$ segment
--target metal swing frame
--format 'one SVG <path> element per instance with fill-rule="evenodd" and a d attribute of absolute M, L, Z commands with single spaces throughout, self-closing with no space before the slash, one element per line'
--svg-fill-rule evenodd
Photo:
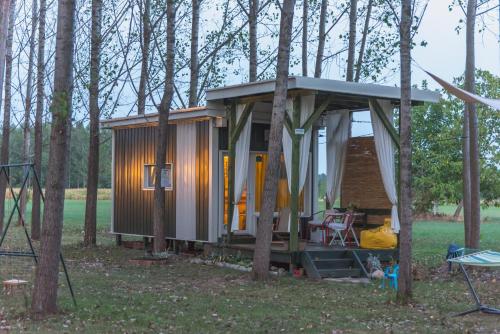
<path fill-rule="evenodd" d="M 463 274 L 468 287 L 473 297 L 475 304 L 474 308 L 457 314 L 454 316 L 463 316 L 471 313 L 480 312 L 490 314 L 500 315 L 500 309 L 498 309 L 484 305 L 481 302 L 478 295 L 473 286 L 467 271 L 462 263 L 459 263 L 459 266 Z"/>
<path fill-rule="evenodd" d="M 6 225 L 4 228 L 0 241 L 0 256 L 11 257 L 32 257 L 36 265 L 38 265 L 38 257 L 33 246 L 32 240 L 27 228 L 19 206 L 19 201 L 26 187 L 31 172 L 35 181 L 33 185 L 38 188 L 43 204 L 45 199 L 40 182 L 33 163 L 19 163 L 17 164 L 10 164 L 0 165 L 0 179 L 3 175 L 6 180 L 6 184 L 14 201 L 14 205 L 11 211 Z M 12 251 L 4 250 L 1 248 L 16 211 L 20 218 L 20 222 L 27 240 L 30 250 L 31 251 Z M 20 168 L 22 167 L 24 171 L 22 184 L 18 195 L 16 195 L 10 182 L 10 168 Z M 69 275 L 62 253 L 60 251 L 59 256 L 71 296 L 75 307 L 77 306 L 76 300 Z"/>

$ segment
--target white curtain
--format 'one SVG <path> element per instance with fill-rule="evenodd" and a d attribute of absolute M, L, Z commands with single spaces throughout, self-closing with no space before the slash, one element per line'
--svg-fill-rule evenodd
<path fill-rule="evenodd" d="M 305 183 L 307 175 L 308 162 L 311 139 L 312 128 L 311 126 L 300 139 L 300 156 L 299 179 L 299 192 L 301 191 Z M 284 129 L 282 141 L 283 143 L 283 150 L 287 176 L 289 191 L 291 191 L 291 171 L 292 149 L 292 138 L 286 129 Z M 313 94 L 308 96 L 302 96 L 300 105 L 301 107 L 301 112 L 300 123 L 302 127 L 314 110 L 315 97 Z M 287 111 L 291 120 L 293 112 L 293 99 L 287 99 Z"/>
<path fill-rule="evenodd" d="M 394 144 L 388 132 L 385 128 L 382 122 L 374 110 L 374 109 L 370 101 L 370 112 L 376 148 L 377 156 L 384 187 L 389 200 L 392 204 L 391 219 L 391 227 L 395 233 L 399 233 L 400 227 L 398 212 L 397 194 L 395 181 Z M 393 107 L 389 101 L 385 100 L 377 100 L 383 110 L 388 120 L 392 123 L 393 121 Z"/>
<path fill-rule="evenodd" d="M 299 193 L 303 189 L 307 175 L 309 155 L 311 142 L 312 126 L 302 136 L 300 140 L 300 153 L 299 176 Z M 282 138 L 284 158 L 286 170 L 289 191 L 291 192 L 292 148 L 292 139 L 286 128 L 284 129 Z M 315 95 L 301 96 L 300 106 L 301 110 L 300 120 L 301 128 L 314 110 L 315 100 Z M 291 120 L 293 113 L 293 99 L 287 99 L 287 112 Z M 290 230 L 290 221 L 288 224 L 288 230 Z"/>
<path fill-rule="evenodd" d="M 250 146 L 251 132 L 252 114 L 251 112 L 242 130 L 235 146 L 235 160 L 234 193 L 234 208 L 232 220 L 231 231 L 239 230 L 239 212 L 238 203 L 240 202 L 245 184 L 247 180 L 249 159 L 250 151 L 249 153 Z M 238 104 L 236 111 L 236 123 L 238 123 L 241 117 L 245 107 L 245 104 Z"/>
<path fill-rule="evenodd" d="M 328 113 L 326 118 L 327 162 L 327 195 L 329 202 L 333 205 L 340 192 L 340 187 L 343 175 L 347 144 L 349 136 L 350 116 L 349 110 L 342 110 L 340 111 Z"/>

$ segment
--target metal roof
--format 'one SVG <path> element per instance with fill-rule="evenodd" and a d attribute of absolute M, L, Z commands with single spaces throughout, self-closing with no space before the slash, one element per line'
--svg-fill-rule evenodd
<path fill-rule="evenodd" d="M 393 86 L 388 86 L 376 84 L 359 83 L 317 78 L 292 76 L 288 80 L 288 90 L 307 90 L 330 95 L 331 94 L 339 95 L 340 100 L 344 96 L 350 99 L 366 100 L 370 98 L 374 98 L 387 99 L 395 101 L 400 100 L 400 88 Z M 216 101 L 273 93 L 275 89 L 275 80 L 266 80 L 257 82 L 247 83 L 216 88 L 207 90 L 206 95 L 207 101 Z M 421 103 L 426 102 L 438 102 L 440 98 L 440 93 L 412 88 L 412 101 Z"/>
<path fill-rule="evenodd" d="M 182 109 L 172 110 L 169 115 L 169 122 L 175 122 L 185 120 L 198 119 L 207 117 L 222 117 L 225 115 L 224 108 L 220 108 L 209 106 L 203 106 L 201 107 L 197 107 Z M 138 125 L 153 124 L 158 123 L 158 113 L 149 113 L 151 114 L 137 115 L 101 120 L 100 122 L 102 128 L 107 128 L 124 127 Z"/>

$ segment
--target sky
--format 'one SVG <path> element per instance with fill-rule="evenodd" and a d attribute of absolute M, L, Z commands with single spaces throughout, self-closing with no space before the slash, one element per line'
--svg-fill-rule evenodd
<path fill-rule="evenodd" d="M 428 43 L 426 47 L 417 47 L 412 53 L 412 57 L 421 67 L 450 82 L 455 78 L 463 74 L 465 66 L 465 29 L 458 34 L 455 29 L 463 15 L 459 7 L 450 12 L 447 7 L 451 1 L 447 0 L 430 0 L 428 7 L 417 36 L 417 41 L 423 40 Z M 482 33 L 476 33 L 475 49 L 476 55 L 476 67 L 500 76 L 500 46 L 498 40 L 499 31 L 498 18 L 498 8 L 486 17 L 487 29 Z M 418 84 L 427 79 L 430 89 L 441 88 L 431 78 L 416 66 L 412 64 L 412 83 Z M 326 173 L 326 156 L 325 137 L 320 138 L 318 169 L 320 173 Z M 360 123 L 354 122 L 352 128 L 353 136 L 367 135 L 372 134 L 371 124 L 367 123 Z M 371 121 L 368 111 L 354 114 L 354 119 L 363 122 Z M 393 77 L 393 84 L 398 85 L 399 73 Z"/>

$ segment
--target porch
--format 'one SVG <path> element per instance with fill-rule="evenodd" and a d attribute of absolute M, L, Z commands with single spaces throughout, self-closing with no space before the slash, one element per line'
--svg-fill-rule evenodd
<path fill-rule="evenodd" d="M 364 213 L 364 228 L 379 226 L 386 218 L 390 218 L 392 228 L 396 234 L 399 230 L 397 180 L 395 168 L 399 144 L 399 139 L 393 115 L 399 104 L 399 88 L 312 78 L 290 77 L 287 104 L 283 130 L 281 164 L 274 215 L 274 231 L 288 235 L 288 241 L 279 246 L 273 245 L 273 256 L 293 262 L 299 253 L 309 247 L 324 247 L 310 244 L 311 238 L 300 231 L 305 221 L 315 219 L 314 214 L 320 211 L 317 200 L 320 195 L 318 187 L 318 143 L 321 136 L 326 137 L 326 201 L 343 209 Z M 274 84 L 273 80 L 212 89 L 207 92 L 207 103 L 225 107 L 226 115 L 217 122 L 220 160 L 219 193 L 218 237 L 231 247 L 245 252 L 251 250 L 259 219 L 267 159 L 267 150 L 272 111 Z M 351 131 L 353 114 L 359 112 L 370 112 L 373 138 L 354 138 Z M 413 104 L 417 105 L 427 101 L 433 102 L 439 100 L 439 95 L 431 92 L 414 89 L 412 93 Z M 301 247 L 304 241 L 308 247 Z"/>

